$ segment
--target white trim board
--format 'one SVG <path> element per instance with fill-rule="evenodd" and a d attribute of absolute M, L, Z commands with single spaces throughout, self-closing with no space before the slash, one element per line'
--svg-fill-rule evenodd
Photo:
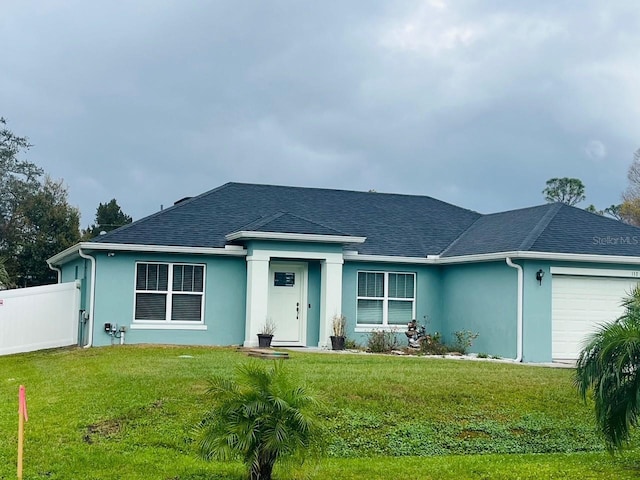
<path fill-rule="evenodd" d="M 97 243 L 98 242 L 81 242 L 55 255 L 47 260 L 47 263 L 55 265 L 68 257 L 72 258 L 79 255 L 78 252 L 81 249 L 85 251 L 121 251 L 142 252 L 159 253 L 182 254 L 200 254 L 242 256 L 246 256 L 247 252 L 244 248 L 228 245 L 223 248 L 213 247 L 191 247 L 179 246 L 157 245 L 131 244 Z"/>
<path fill-rule="evenodd" d="M 640 278 L 640 271 L 632 270 L 610 269 L 580 268 L 572 267 L 550 267 L 550 271 L 552 275 L 562 275 L 583 276 L 606 277 L 633 278 Z"/>
<path fill-rule="evenodd" d="M 262 239 L 269 240 L 292 241 L 314 242 L 331 243 L 364 243 L 367 237 L 362 237 L 342 235 L 303 234 L 275 232 L 249 231 L 236 231 L 225 236 L 226 240 L 231 241 L 241 239 Z"/>
<path fill-rule="evenodd" d="M 178 324 L 174 322 L 154 323 L 138 323 L 141 321 L 137 321 L 137 323 L 130 324 L 129 329 L 132 330 L 208 330 L 208 326 L 200 323 L 194 323 L 193 325 L 185 324 Z"/>

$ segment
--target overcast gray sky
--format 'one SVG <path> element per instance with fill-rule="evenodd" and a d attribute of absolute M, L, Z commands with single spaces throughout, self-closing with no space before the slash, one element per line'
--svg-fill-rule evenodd
<path fill-rule="evenodd" d="M 137 220 L 185 196 L 196 195 L 230 181 L 279 184 L 427 195 L 485 213 L 544 203 L 541 192 L 548 177 L 580 177 L 587 187 L 587 202 L 602 208 L 619 201 L 633 153 L 640 145 L 640 3 L 636 1 L 577 1 L 445 0 L 341 1 L 0 0 L 0 112 L 14 133 L 28 136 L 34 146 L 26 157 L 68 184 L 71 203 L 81 209 L 83 227 L 92 222 L 97 204 L 114 198 Z"/>

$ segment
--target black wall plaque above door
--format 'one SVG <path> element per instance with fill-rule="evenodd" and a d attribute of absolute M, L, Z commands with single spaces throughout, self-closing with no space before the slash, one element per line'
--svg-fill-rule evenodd
<path fill-rule="evenodd" d="M 274 286 L 294 287 L 295 283 L 295 273 L 291 272 L 274 272 Z"/>

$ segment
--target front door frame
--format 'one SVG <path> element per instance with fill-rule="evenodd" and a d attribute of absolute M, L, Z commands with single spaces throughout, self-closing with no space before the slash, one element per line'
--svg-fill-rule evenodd
<path fill-rule="evenodd" d="M 273 258 L 269 266 L 268 307 L 268 318 L 276 324 L 276 329 L 272 343 L 275 346 L 306 346 L 307 330 L 308 283 L 308 262 L 303 262 L 281 261 Z M 276 270 L 292 270 L 296 273 L 300 272 L 301 275 L 297 278 L 295 287 L 299 289 L 299 293 L 297 317 L 298 328 L 297 339 L 293 340 L 279 340 L 278 321 L 273 315 L 272 303 L 274 300 L 272 296 L 272 289 Z M 293 317 L 293 310 L 291 314 Z"/>
<path fill-rule="evenodd" d="M 289 250 L 279 250 L 267 248 L 251 248 L 250 253 L 246 258 L 247 264 L 247 279 L 246 302 L 245 337 L 244 347 L 254 347 L 258 345 L 257 334 L 267 319 L 268 304 L 269 266 L 272 259 L 280 261 L 302 262 L 316 260 L 321 262 L 321 292 L 319 337 L 318 348 L 328 348 L 331 332 L 331 324 L 334 314 L 342 312 L 342 269 L 344 262 L 343 252 L 306 251 L 293 249 Z"/>

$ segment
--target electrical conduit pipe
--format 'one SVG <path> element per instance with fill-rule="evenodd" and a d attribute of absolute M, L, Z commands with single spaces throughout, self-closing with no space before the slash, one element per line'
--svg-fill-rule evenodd
<path fill-rule="evenodd" d="M 95 295 L 96 273 L 96 266 L 95 257 L 85 254 L 80 247 L 78 251 L 79 257 L 90 260 L 91 264 L 91 285 L 89 299 L 89 321 L 88 339 L 87 344 L 84 345 L 84 348 L 88 348 L 92 346 L 93 339 L 94 323 L 94 305 Z"/>
<path fill-rule="evenodd" d="M 505 259 L 508 266 L 517 269 L 517 349 L 516 356 L 513 360 L 516 362 L 522 362 L 523 354 L 523 286 L 523 270 L 522 266 L 513 263 L 510 257 L 506 257 Z"/>

